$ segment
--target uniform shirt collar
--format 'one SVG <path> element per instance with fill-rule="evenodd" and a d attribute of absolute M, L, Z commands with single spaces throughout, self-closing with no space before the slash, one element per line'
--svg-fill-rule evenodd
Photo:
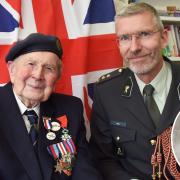
<path fill-rule="evenodd" d="M 160 71 L 156 76 L 149 84 L 151 84 L 155 89 L 154 94 L 158 93 L 162 93 L 160 92 L 164 89 L 162 88 L 165 87 L 166 81 L 167 77 L 166 79 L 167 73 L 167 66 L 165 62 L 163 62 L 163 65 Z M 146 84 L 138 78 L 136 74 L 135 73 L 135 77 L 140 90 L 141 94 L 143 94 L 143 89 Z"/>

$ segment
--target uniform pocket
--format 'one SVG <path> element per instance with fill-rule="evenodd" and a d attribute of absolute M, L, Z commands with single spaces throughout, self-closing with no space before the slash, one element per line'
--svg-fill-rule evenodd
<path fill-rule="evenodd" d="M 112 126 L 112 131 L 113 139 L 114 139 L 116 143 L 124 143 L 128 142 L 133 141 L 135 140 L 136 130 L 132 129 L 125 128 L 114 126 Z"/>
<path fill-rule="evenodd" d="M 136 136 L 136 130 L 132 129 L 129 129 L 125 127 L 113 126 L 111 126 L 111 129 L 113 138 L 115 145 L 114 153 L 120 157 L 126 157 L 127 154 L 130 149 L 132 149 L 132 146 L 130 146 L 134 143 Z"/>

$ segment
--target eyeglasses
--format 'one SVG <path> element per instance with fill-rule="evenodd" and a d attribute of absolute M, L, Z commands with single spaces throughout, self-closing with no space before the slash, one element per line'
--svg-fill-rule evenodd
<path fill-rule="evenodd" d="M 132 40 L 133 36 L 140 40 L 147 40 L 151 38 L 154 34 L 160 31 L 161 30 L 156 30 L 154 31 L 141 31 L 136 33 L 130 34 L 125 34 L 119 35 L 119 37 L 117 39 L 118 45 L 123 46 L 129 46 Z"/>

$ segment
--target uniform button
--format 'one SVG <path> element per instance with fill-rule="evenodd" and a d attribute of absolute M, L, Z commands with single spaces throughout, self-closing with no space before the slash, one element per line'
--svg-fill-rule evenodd
<path fill-rule="evenodd" d="M 117 136 L 116 139 L 118 142 L 120 140 L 120 136 Z"/>
<path fill-rule="evenodd" d="M 152 139 L 153 140 L 150 140 L 151 145 L 153 145 L 153 147 L 156 143 L 156 140 Z"/>
<path fill-rule="evenodd" d="M 122 69 L 117 70 L 120 72 L 122 72 Z"/>
<path fill-rule="evenodd" d="M 102 80 L 105 79 L 105 76 L 102 76 L 101 78 Z"/>

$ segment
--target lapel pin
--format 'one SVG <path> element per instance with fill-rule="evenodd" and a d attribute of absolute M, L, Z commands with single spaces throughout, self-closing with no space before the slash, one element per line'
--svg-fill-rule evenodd
<path fill-rule="evenodd" d="M 126 93 L 127 94 L 130 87 L 128 84 L 126 87 L 125 85 L 124 93 Z"/>

